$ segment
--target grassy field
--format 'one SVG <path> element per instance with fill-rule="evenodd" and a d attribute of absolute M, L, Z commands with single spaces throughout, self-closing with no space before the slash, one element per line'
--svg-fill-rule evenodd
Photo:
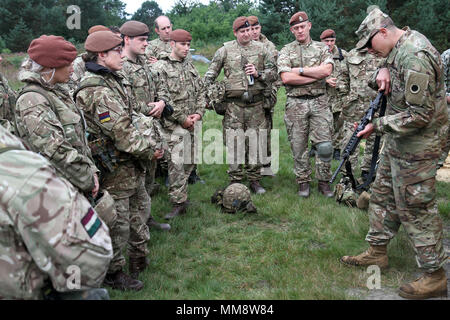
<path fill-rule="evenodd" d="M 265 177 L 262 182 L 268 192 L 260 196 L 251 196 L 258 210 L 258 214 L 226 214 L 210 203 L 210 198 L 216 189 L 228 185 L 227 165 L 199 165 L 199 172 L 206 184 L 189 185 L 189 197 L 192 203 L 187 213 L 171 222 L 172 228 L 170 232 L 152 231 L 149 245 L 151 265 L 139 278 L 146 283 L 141 292 L 123 292 L 110 290 L 111 299 L 188 299 L 290 299 L 356 299 L 348 293 L 352 289 L 359 289 L 367 293 L 366 283 L 369 276 L 365 269 L 349 268 L 339 264 L 339 258 L 343 255 L 360 253 L 368 247 L 364 239 L 368 229 L 367 212 L 338 205 L 333 199 L 327 199 L 318 194 L 316 180 L 312 185 L 311 198 L 299 199 L 293 171 L 293 160 L 283 119 L 286 98 L 284 88 L 279 91 L 273 126 L 280 131 L 280 168 L 276 177 Z M 381 284 L 383 288 L 396 288 L 407 280 L 412 280 L 417 270 L 413 252 L 402 229 L 389 246 L 390 268 L 382 273 Z M 450 218 L 450 184 L 438 182 L 438 208 L 447 226 Z M 165 186 L 152 200 L 152 213 L 159 221 L 171 209 Z M 211 128 L 221 128 L 222 117 L 208 110 L 203 120 L 204 130 Z M 203 75 L 208 65 L 197 64 L 199 70 Z M 339 163 L 333 160 L 333 170 Z"/>

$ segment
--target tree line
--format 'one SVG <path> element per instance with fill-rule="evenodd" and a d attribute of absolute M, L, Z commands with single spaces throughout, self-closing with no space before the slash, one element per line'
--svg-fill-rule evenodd
<path fill-rule="evenodd" d="M 311 35 L 313 39 L 318 40 L 321 32 L 329 27 L 337 32 L 337 45 L 348 50 L 352 49 L 357 41 L 355 32 L 366 14 L 366 10 L 369 5 L 377 5 L 392 17 L 398 27 L 408 26 L 426 35 L 437 49 L 442 52 L 449 47 L 450 5 L 449 0 L 328 0 L 324 1 L 310 0 L 261 0 L 257 2 L 249 0 L 211 0 L 208 5 L 201 4 L 194 0 L 177 0 L 174 7 L 168 12 L 164 13 L 169 16 L 175 28 L 182 28 L 190 31 L 193 37 L 193 46 L 200 48 L 209 45 L 219 45 L 234 38 L 231 26 L 236 17 L 244 15 L 257 15 L 263 27 L 263 33 L 280 48 L 295 39 L 289 31 L 288 21 L 291 15 L 299 10 L 307 12 L 313 25 Z M 0 0 L 0 52 L 6 49 L 15 52 L 26 51 L 31 40 L 43 34 L 60 35 L 78 45 L 84 43 L 88 29 L 94 25 L 118 26 L 130 19 L 141 21 L 149 25 L 152 31 L 151 38 L 155 38 L 154 27 L 154 19 L 163 12 L 155 1 L 147 1 L 132 15 L 126 12 L 124 1 L 117 0 Z M 65 24 L 70 15 L 66 9 L 71 5 L 79 6 L 81 10 L 81 29 L 69 30 Z"/>

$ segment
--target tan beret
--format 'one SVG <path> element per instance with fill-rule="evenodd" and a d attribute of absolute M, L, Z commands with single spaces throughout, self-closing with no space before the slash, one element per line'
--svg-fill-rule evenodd
<path fill-rule="evenodd" d="M 306 13 L 302 11 L 294 14 L 291 18 L 289 22 L 290 26 L 292 26 L 309 20 L 309 19 Z"/>
<path fill-rule="evenodd" d="M 323 31 L 321 35 L 320 34 L 320 39 L 322 40 L 328 38 L 336 38 L 336 36 L 334 30 L 330 29 L 326 29 L 328 30 Z"/>
<path fill-rule="evenodd" d="M 243 16 L 236 18 L 233 24 L 233 29 L 234 31 L 238 31 L 239 29 L 244 28 L 250 27 L 250 24 L 247 17 Z"/>
<path fill-rule="evenodd" d="M 102 25 L 94 25 L 96 26 L 92 26 L 88 31 L 88 34 L 91 34 L 98 31 L 109 31 L 111 30 L 107 27 Z"/>
<path fill-rule="evenodd" d="M 247 18 L 251 26 L 259 25 L 259 22 L 258 17 L 254 16 L 250 16 Z"/>
<path fill-rule="evenodd" d="M 110 31 L 97 31 L 97 32 L 90 34 L 87 38 L 85 42 L 85 49 L 88 51 L 97 53 L 100 52 L 104 52 L 114 48 L 122 44 L 123 41 L 121 37 L 117 35 Z"/>
<path fill-rule="evenodd" d="M 188 31 L 182 29 L 178 29 L 173 31 L 170 33 L 170 40 L 177 42 L 187 42 L 192 40 L 192 36 L 191 35 Z"/>
<path fill-rule="evenodd" d="M 77 51 L 74 45 L 60 36 L 48 35 L 42 35 L 42 36 L 32 41 L 27 52 L 32 60 L 44 67 L 53 68 L 57 68 L 69 65 L 74 61 L 77 55 Z"/>
<path fill-rule="evenodd" d="M 147 25 L 144 23 L 137 21 L 132 20 L 132 21 L 125 22 L 121 27 L 120 30 L 121 34 L 126 35 L 124 36 L 134 37 L 139 36 L 148 35 L 150 31 Z"/>

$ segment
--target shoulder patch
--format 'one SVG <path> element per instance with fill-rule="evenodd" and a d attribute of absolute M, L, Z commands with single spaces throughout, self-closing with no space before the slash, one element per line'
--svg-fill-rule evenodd
<path fill-rule="evenodd" d="M 95 235 L 99 228 L 101 227 L 102 223 L 97 214 L 93 209 L 94 208 L 89 208 L 88 212 L 84 216 L 81 221 L 82 224 L 91 239 L 94 235 Z"/>
<path fill-rule="evenodd" d="M 406 76 L 405 95 L 405 99 L 407 103 L 414 105 L 422 105 L 426 96 L 426 92 L 428 89 L 429 75 L 411 70 L 408 70 Z"/>
<path fill-rule="evenodd" d="M 111 121 L 111 119 L 109 111 L 99 114 L 98 115 L 100 123 L 103 123 Z"/>

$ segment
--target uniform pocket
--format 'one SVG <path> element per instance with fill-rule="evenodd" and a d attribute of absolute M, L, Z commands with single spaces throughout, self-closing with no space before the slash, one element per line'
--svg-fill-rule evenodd
<path fill-rule="evenodd" d="M 436 191 L 435 188 L 435 181 L 436 181 L 434 177 L 412 184 L 406 186 L 405 191 L 405 199 L 407 206 L 412 207 L 427 207 L 435 198 Z"/>

